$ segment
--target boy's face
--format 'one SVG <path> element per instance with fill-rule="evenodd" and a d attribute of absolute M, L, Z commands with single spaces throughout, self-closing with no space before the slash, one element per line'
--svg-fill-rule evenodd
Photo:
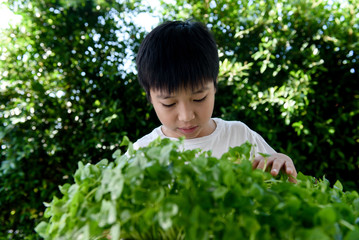
<path fill-rule="evenodd" d="M 169 137 L 179 138 L 183 136 L 187 139 L 202 137 L 211 134 L 215 129 L 215 123 L 211 118 L 214 106 L 215 92 L 214 82 L 209 82 L 203 86 L 203 87 L 193 90 L 190 88 L 181 90 L 172 94 L 156 90 L 150 90 L 151 102 L 160 121 L 163 125 L 162 130 L 165 135 Z"/>

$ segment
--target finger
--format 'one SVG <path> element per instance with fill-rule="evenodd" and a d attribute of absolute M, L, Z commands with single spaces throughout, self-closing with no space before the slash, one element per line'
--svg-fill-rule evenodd
<path fill-rule="evenodd" d="M 277 176 L 279 172 L 282 168 L 285 163 L 285 160 L 281 159 L 275 159 L 274 163 L 273 161 L 271 172 L 270 172 L 272 176 Z"/>
<path fill-rule="evenodd" d="M 297 183 L 296 176 L 297 178 L 297 173 L 294 165 L 292 161 L 287 161 L 285 164 L 285 171 L 288 176 L 288 178 L 289 182 L 296 183 Z"/>
<path fill-rule="evenodd" d="M 293 162 L 286 161 L 285 164 L 285 172 L 287 175 L 291 175 L 295 177 L 297 176 L 297 173 L 294 165 Z"/>
<path fill-rule="evenodd" d="M 263 157 L 262 157 L 258 157 L 254 158 L 254 159 L 252 163 L 252 168 L 255 169 L 256 169 L 258 165 L 262 158 L 263 160 Z"/>
<path fill-rule="evenodd" d="M 297 183 L 297 182 L 296 178 L 292 177 L 293 176 L 289 176 L 288 179 L 288 181 L 293 183 Z"/>
<path fill-rule="evenodd" d="M 297 175 L 288 175 L 288 181 L 293 183 L 297 183 L 296 176 Z"/>
<path fill-rule="evenodd" d="M 270 167 L 275 160 L 277 158 L 271 157 L 265 157 L 267 158 L 263 158 L 259 163 L 258 162 L 257 169 L 261 169 L 265 171 L 265 170 L 270 169 Z"/>
<path fill-rule="evenodd" d="M 285 168 L 285 173 L 288 175 L 292 175 L 293 173 L 293 168 L 294 167 L 290 166 L 287 162 Z"/>

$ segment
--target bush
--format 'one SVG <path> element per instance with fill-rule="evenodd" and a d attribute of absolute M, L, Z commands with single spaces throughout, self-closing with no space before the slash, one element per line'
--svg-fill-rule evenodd
<path fill-rule="evenodd" d="M 137 81 L 134 73 L 124 67 L 126 61 L 131 62 L 134 57 L 127 52 L 136 52 L 145 31 L 130 22 L 126 22 L 126 29 L 122 28 L 115 18 L 119 18 L 122 22 L 131 12 L 142 11 L 129 4 L 121 4 L 111 1 L 25 1 L 16 9 L 17 1 L 8 1 L 23 18 L 21 25 L 8 29 L 6 34 L 1 34 L 0 89 L 0 159 L 1 163 L 0 176 L 0 237 L 20 239 L 29 238 L 38 238 L 33 231 L 35 224 L 41 219 L 44 209 L 43 202 L 60 193 L 57 188 L 70 178 L 77 166 L 78 161 L 95 163 L 106 157 L 110 157 L 114 149 L 118 147 L 123 136 L 126 135 L 135 140 L 143 131 L 148 131 L 156 125 L 157 121 Z M 119 37 L 123 37 L 123 41 L 119 41 Z"/>
<path fill-rule="evenodd" d="M 63 185 L 60 189 L 63 195 L 47 204 L 45 215 L 49 220 L 38 225 L 37 232 L 46 239 L 180 239 L 357 239 L 359 235 L 359 196 L 357 192 L 344 192 L 340 182 L 335 183 L 334 188 L 330 187 L 326 179 L 318 181 L 311 177 L 299 174 L 297 185 L 282 179 L 273 179 L 269 173 L 253 169 L 249 158 L 251 145 L 247 143 L 231 149 L 219 159 L 212 157 L 210 153 L 197 150 L 178 151 L 180 141 L 158 140 L 146 147 L 134 152 L 129 146 L 128 154 L 121 155 L 119 151 L 114 152 L 115 162 L 104 160 L 95 165 L 79 163 L 74 177 L 75 183 Z"/>

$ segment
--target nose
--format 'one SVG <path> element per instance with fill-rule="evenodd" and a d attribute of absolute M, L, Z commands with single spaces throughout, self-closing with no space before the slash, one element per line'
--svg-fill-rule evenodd
<path fill-rule="evenodd" d="M 181 104 L 179 108 L 178 109 L 178 117 L 179 121 L 186 122 L 188 122 L 194 119 L 195 118 L 195 114 L 194 111 L 191 106 L 188 105 L 190 104 Z"/>

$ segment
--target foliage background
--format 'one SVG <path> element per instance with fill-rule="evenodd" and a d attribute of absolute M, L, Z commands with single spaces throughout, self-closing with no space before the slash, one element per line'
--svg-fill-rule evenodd
<path fill-rule="evenodd" d="M 221 58 L 221 68 L 214 116 L 230 120 L 241 120 L 258 132 L 276 149 L 292 157 L 299 171 L 317 177 L 325 176 L 332 183 L 339 178 L 346 190 L 359 189 L 357 178 L 359 163 L 359 128 L 358 124 L 359 104 L 358 72 L 359 68 L 359 1 L 259 0 L 229 1 L 188 1 L 178 0 L 170 4 L 162 2 L 162 8 L 154 10 L 140 1 L 105 1 L 101 0 L 73 1 L 54 0 L 16 1 L 10 0 L 8 4 L 13 11 L 23 16 L 21 24 L 5 30 L 0 36 L 0 143 L 1 147 L 0 194 L 0 232 L 5 239 L 38 239 L 32 228 L 41 220 L 44 208 L 43 204 L 59 193 L 58 186 L 70 181 L 79 161 L 96 163 L 104 158 L 110 159 L 123 136 L 127 135 L 133 141 L 160 124 L 137 81 L 134 58 L 140 43 L 147 31 L 133 22 L 142 11 L 160 16 L 160 21 L 193 18 L 204 22 L 213 32 L 217 41 Z"/>

